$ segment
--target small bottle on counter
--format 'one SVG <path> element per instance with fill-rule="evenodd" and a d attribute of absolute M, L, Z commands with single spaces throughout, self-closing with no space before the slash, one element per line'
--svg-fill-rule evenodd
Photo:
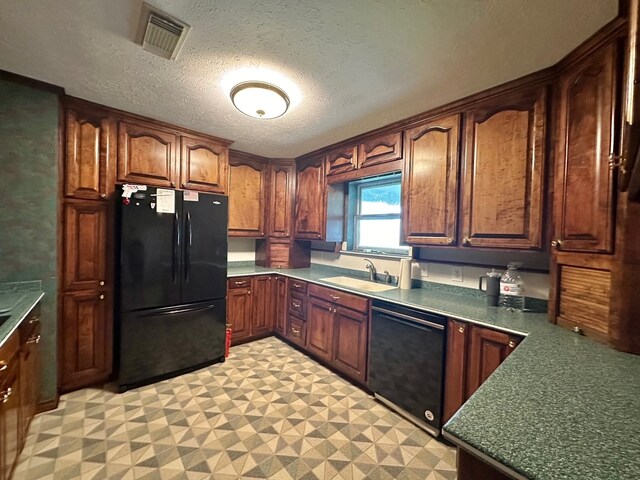
<path fill-rule="evenodd" d="M 500 292 L 499 305 L 512 310 L 524 310 L 524 283 L 517 269 L 523 264 L 515 262 L 509 262 L 507 269 L 502 275 L 500 279 Z"/>

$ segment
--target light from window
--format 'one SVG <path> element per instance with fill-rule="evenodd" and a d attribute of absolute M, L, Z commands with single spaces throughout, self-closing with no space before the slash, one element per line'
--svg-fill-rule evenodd
<path fill-rule="evenodd" d="M 378 251 L 385 253 L 395 253 L 404 254 L 408 253 L 408 247 L 400 245 L 401 211 L 401 185 L 399 179 L 387 180 L 359 184 L 357 188 L 357 199 L 355 221 L 355 250 Z"/>

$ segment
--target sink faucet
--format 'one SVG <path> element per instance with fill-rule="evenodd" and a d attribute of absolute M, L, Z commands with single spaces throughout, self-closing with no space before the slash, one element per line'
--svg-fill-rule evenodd
<path fill-rule="evenodd" d="M 366 267 L 369 271 L 369 280 L 375 282 L 376 280 L 376 274 L 377 272 L 375 267 L 372 261 L 368 259 L 364 259 L 366 263 L 367 261 Z"/>

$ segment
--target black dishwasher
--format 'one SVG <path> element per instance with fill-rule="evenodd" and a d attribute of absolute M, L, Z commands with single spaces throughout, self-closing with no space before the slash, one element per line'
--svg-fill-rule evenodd
<path fill-rule="evenodd" d="M 369 371 L 369 387 L 374 393 L 377 399 L 430 433 L 437 436 L 440 434 L 443 391 L 446 317 L 423 312 L 391 303 L 374 300 L 372 308 L 372 320 L 370 342 Z"/>

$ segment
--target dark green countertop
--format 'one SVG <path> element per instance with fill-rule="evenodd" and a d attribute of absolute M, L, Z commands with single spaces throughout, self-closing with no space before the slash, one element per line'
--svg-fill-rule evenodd
<path fill-rule="evenodd" d="M 428 288 L 370 293 L 325 282 L 322 278 L 335 276 L 337 272 L 321 268 L 286 270 L 276 270 L 246 265 L 236 267 L 231 264 L 228 276 L 236 276 L 275 273 L 326 285 L 372 298 L 386 300 L 526 336 L 519 346 L 463 406 L 444 428 L 444 435 L 451 441 L 496 461 L 510 472 L 529 479 L 604 480 L 638 480 L 640 475 L 640 356 L 626 354 L 548 323 L 546 314 L 511 312 L 495 307 L 487 307 L 483 298 L 471 290 L 468 294 L 452 293 L 448 287 L 430 284 Z"/>
<path fill-rule="evenodd" d="M 27 282 L 4 283 L 0 284 L 0 317 L 9 316 L 0 326 L 0 346 L 2 346 L 6 340 L 13 333 L 28 314 L 31 311 L 44 295 L 39 281 Z"/>

